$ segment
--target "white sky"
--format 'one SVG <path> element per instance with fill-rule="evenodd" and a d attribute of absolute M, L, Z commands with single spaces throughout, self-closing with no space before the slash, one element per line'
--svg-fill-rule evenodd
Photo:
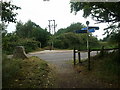
<path fill-rule="evenodd" d="M 90 26 L 99 26 L 100 30 L 97 30 L 92 34 L 96 36 L 97 35 L 99 39 L 101 38 L 102 40 L 103 36 L 102 34 L 104 33 L 103 30 L 107 25 L 108 24 L 94 24 L 97 23 L 90 18 L 90 17 L 85 19 L 85 18 L 82 17 L 83 12 L 81 11 L 76 14 L 78 15 L 74 15 L 74 13 L 70 13 L 70 3 L 69 5 L 70 0 L 52 0 L 48 1 L 38 0 L 9 0 L 13 2 L 11 3 L 14 4 L 22 8 L 21 10 L 17 10 L 16 12 L 18 12 L 17 21 L 21 20 L 24 23 L 28 21 L 29 20 L 30 20 L 41 26 L 43 28 L 49 27 L 48 26 L 49 23 L 48 20 L 52 20 L 54 19 L 57 25 L 56 31 L 57 30 L 61 28 L 65 28 L 69 26 L 70 24 L 79 22 L 85 25 L 86 25 L 86 21 L 90 21 L 89 27 Z M 10 22 L 10 26 L 9 24 L 7 31 L 8 29 L 8 33 L 9 32 L 15 31 L 15 24 L 11 23 Z M 10 1 L 8 0 L 3 0 L 6 1 Z"/>

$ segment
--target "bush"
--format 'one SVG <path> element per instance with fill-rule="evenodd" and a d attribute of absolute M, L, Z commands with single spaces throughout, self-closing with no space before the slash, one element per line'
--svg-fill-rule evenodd
<path fill-rule="evenodd" d="M 70 32 L 68 33 L 64 33 L 54 37 L 54 45 L 56 48 L 65 49 L 73 49 L 75 47 L 76 49 L 80 49 L 78 48 L 82 49 L 86 49 L 87 43 L 87 39 L 86 34 L 77 34 Z M 91 48 L 95 48 L 100 46 L 99 42 L 98 42 L 97 38 L 96 38 L 91 35 L 90 37 L 89 35 L 89 47 Z"/>
<path fill-rule="evenodd" d="M 27 53 L 37 49 L 38 47 L 39 49 L 38 45 L 39 47 L 39 42 L 37 41 L 35 41 L 31 39 L 20 39 L 18 45 L 23 46 L 24 46 L 26 54 Z"/>
<path fill-rule="evenodd" d="M 39 42 L 32 39 L 27 39 L 29 38 L 24 39 L 20 38 L 15 41 L 14 40 L 12 41 L 9 39 L 5 39 L 6 38 L 4 38 L 3 42 L 4 40 L 3 45 L 3 52 L 7 54 L 13 54 L 14 48 L 17 46 L 24 46 L 26 53 L 30 52 L 37 49 L 38 47 L 39 49 L 38 45 L 39 47 Z"/>

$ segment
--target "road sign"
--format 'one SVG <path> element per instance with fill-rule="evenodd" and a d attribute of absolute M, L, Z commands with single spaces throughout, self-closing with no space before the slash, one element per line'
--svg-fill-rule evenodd
<path fill-rule="evenodd" d="M 95 32 L 95 31 L 94 27 L 93 29 L 89 29 L 88 32 Z"/>
<path fill-rule="evenodd" d="M 76 33 L 87 33 L 87 30 L 75 30 L 77 31 L 73 31 Z M 90 33 L 95 32 L 95 29 L 89 29 L 88 32 Z"/>
<path fill-rule="evenodd" d="M 88 29 L 93 29 L 94 27 L 95 30 L 99 30 L 99 27 L 97 27 L 89 26 Z"/>
<path fill-rule="evenodd" d="M 77 31 L 73 31 L 76 33 L 87 33 L 87 30 L 75 30 Z"/>
<path fill-rule="evenodd" d="M 99 30 L 99 27 L 94 27 L 90 26 L 89 25 L 88 30 L 91 29 Z M 80 30 L 87 30 L 87 27 L 83 28 Z"/>
<path fill-rule="evenodd" d="M 80 30 L 87 30 L 87 27 L 83 28 Z"/>

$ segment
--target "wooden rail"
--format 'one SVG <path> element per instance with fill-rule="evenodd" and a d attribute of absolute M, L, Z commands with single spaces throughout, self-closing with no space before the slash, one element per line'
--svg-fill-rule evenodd
<path fill-rule="evenodd" d="M 80 55 L 81 51 L 87 51 L 88 53 L 88 70 L 92 69 L 90 67 L 90 52 L 93 51 L 100 51 L 102 57 L 103 55 L 104 57 L 104 52 L 107 51 L 112 50 L 116 50 L 120 48 L 109 48 L 105 49 L 104 46 L 100 49 L 95 49 L 81 50 L 77 50 L 77 52 L 75 48 L 74 47 L 73 54 L 74 65 L 76 65 L 76 53 L 78 53 L 78 59 L 79 63 L 78 61 L 79 64 L 82 63 L 81 60 L 81 53 Z"/>

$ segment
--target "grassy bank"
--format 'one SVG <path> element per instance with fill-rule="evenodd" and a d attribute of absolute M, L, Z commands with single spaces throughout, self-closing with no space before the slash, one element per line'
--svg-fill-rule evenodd
<path fill-rule="evenodd" d="M 118 57 L 119 56 L 118 52 L 114 52 L 112 53 L 108 53 L 110 54 L 106 53 L 102 58 L 100 55 L 94 56 L 96 57 L 91 57 L 91 69 L 92 70 L 88 71 L 87 59 L 84 63 L 83 61 L 84 64 L 78 65 L 75 67 L 75 70 L 79 71 L 77 72 L 81 72 L 80 74 L 85 76 L 88 80 L 93 80 L 98 83 L 107 88 L 120 88 L 120 64 Z"/>
<path fill-rule="evenodd" d="M 51 68 L 49 68 L 49 65 L 45 61 L 40 59 L 36 57 L 30 57 L 30 58 L 22 60 L 20 59 L 11 59 L 3 58 L 3 88 L 48 88 L 53 86 L 53 82 L 54 80 L 52 76 Z"/>

